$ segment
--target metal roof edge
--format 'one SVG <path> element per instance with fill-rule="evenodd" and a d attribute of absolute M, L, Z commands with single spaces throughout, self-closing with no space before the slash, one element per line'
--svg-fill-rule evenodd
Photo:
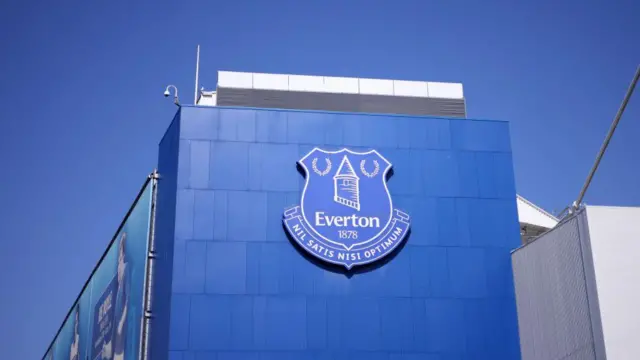
<path fill-rule="evenodd" d="M 530 206 L 544 215 L 552 219 L 557 222 L 561 221 L 556 217 L 533 203 L 522 196 L 518 194 L 516 194 L 517 199 L 519 199 L 526 203 L 526 204 Z"/>

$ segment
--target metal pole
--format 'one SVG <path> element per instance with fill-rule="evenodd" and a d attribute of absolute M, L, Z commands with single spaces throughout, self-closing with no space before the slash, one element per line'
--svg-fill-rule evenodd
<path fill-rule="evenodd" d="M 156 221 L 158 182 L 160 176 L 156 168 L 148 177 L 151 180 L 152 192 L 149 228 L 149 236 L 147 245 L 148 249 L 147 258 L 144 290 L 142 336 L 140 351 L 142 360 L 146 360 L 150 359 L 150 353 L 151 324 L 153 316 L 153 292 L 156 257 L 155 233 Z"/>
<path fill-rule="evenodd" d="M 626 107 L 631 96 L 640 77 L 640 64 L 637 69 L 634 77 L 629 87 L 621 105 L 617 113 L 597 156 L 594 164 L 590 171 L 588 176 L 581 190 L 577 199 L 573 204 L 573 209 L 578 209 L 581 203 L 596 171 L 617 126 Z"/>
<path fill-rule="evenodd" d="M 195 81 L 194 100 L 194 105 L 198 104 L 197 103 L 198 97 L 198 93 L 199 73 L 199 63 L 200 47 L 201 46 L 197 45 L 197 50 L 196 69 Z"/>

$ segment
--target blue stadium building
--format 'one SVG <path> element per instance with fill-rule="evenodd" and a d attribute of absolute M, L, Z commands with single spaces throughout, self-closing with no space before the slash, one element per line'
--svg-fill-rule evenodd
<path fill-rule="evenodd" d="M 140 357 L 161 360 L 381 359 L 388 360 L 520 359 L 520 347 L 510 252 L 521 245 L 527 229 L 539 230 L 553 226 L 518 220 L 518 209 L 524 200 L 516 195 L 508 122 L 468 119 L 461 84 L 225 72 L 219 72 L 216 91 L 202 91 L 195 106 L 180 106 L 160 143 L 151 221 Z"/>

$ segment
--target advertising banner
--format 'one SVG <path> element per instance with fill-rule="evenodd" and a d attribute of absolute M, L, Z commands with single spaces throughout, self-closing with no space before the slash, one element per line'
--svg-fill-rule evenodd
<path fill-rule="evenodd" d="M 68 315 L 43 359 L 49 360 L 131 360 L 139 358 L 141 345 L 144 308 L 144 289 L 147 270 L 147 257 L 150 231 L 152 202 L 155 180 L 148 180 L 133 205 Z"/>

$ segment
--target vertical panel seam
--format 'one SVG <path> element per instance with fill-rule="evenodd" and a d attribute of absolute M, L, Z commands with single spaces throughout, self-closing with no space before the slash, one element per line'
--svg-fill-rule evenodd
<path fill-rule="evenodd" d="M 585 216 L 585 212 L 583 212 L 577 216 L 576 226 L 578 234 L 578 243 L 580 251 L 581 260 L 581 265 L 583 272 L 583 278 L 585 286 L 586 298 L 588 312 L 589 325 L 591 336 L 591 346 L 595 355 L 596 355 L 595 342 L 596 337 L 595 336 L 593 325 L 593 320 L 591 312 L 591 301 L 589 295 L 588 285 L 585 264 L 585 256 L 583 250 L 583 245 L 581 240 L 583 235 L 580 224 L 580 217 Z"/>

